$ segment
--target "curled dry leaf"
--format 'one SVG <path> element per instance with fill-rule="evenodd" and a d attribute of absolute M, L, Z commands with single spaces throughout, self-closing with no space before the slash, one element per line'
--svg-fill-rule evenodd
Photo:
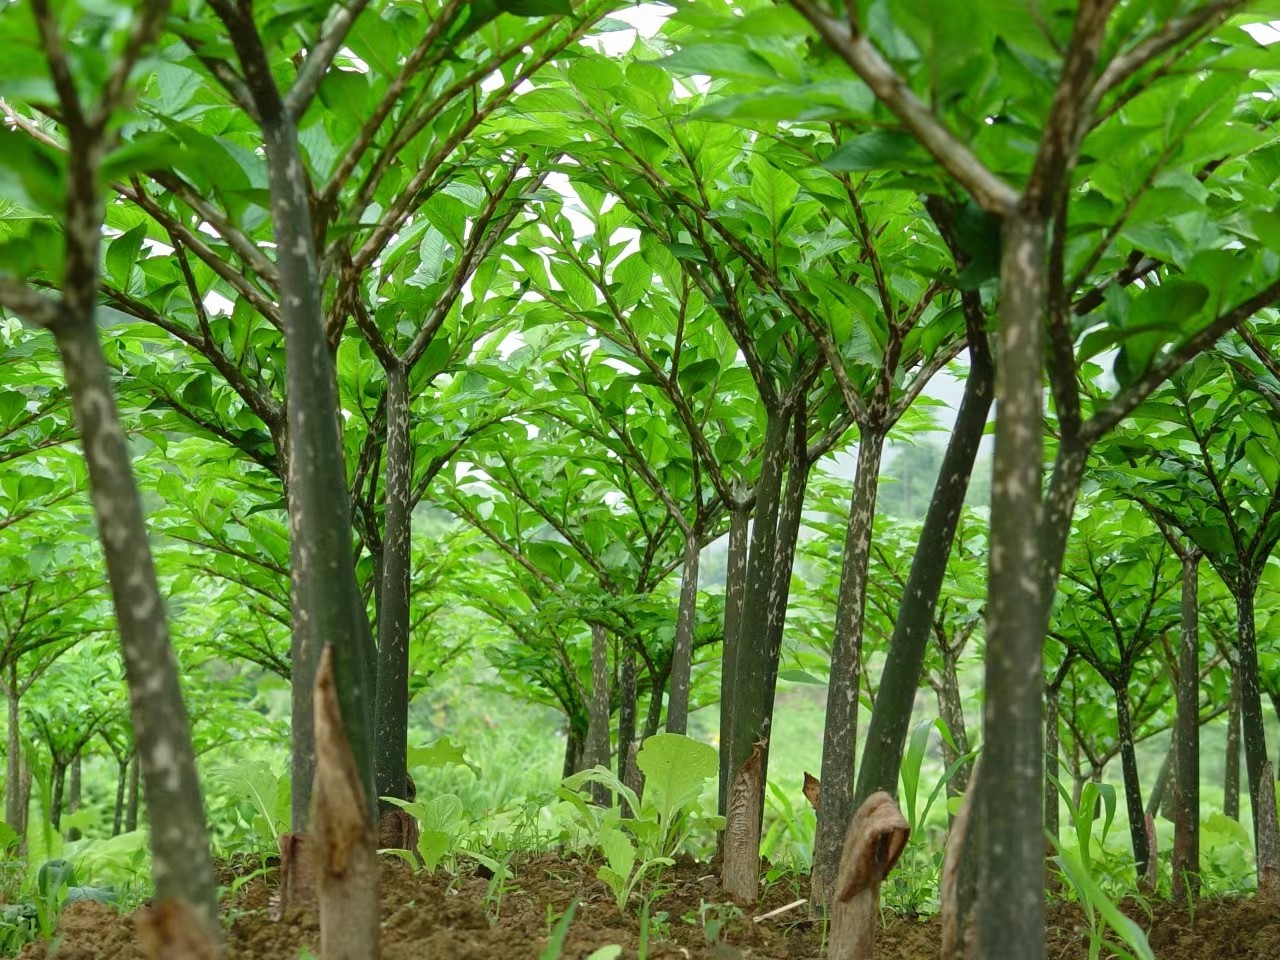
<path fill-rule="evenodd" d="M 846 835 L 830 918 L 829 960 L 869 960 L 873 956 L 878 914 L 879 887 L 897 862 L 906 846 L 911 831 L 895 802 L 887 793 L 877 792 L 869 797 L 855 813 Z"/>
<path fill-rule="evenodd" d="M 725 891 L 747 903 L 754 903 L 758 895 L 760 832 L 763 788 L 762 775 L 762 755 L 768 739 L 761 739 L 754 744 L 751 753 L 742 765 L 734 779 L 728 797 L 721 882 Z"/>
<path fill-rule="evenodd" d="M 378 955 L 379 920 L 378 868 L 374 836 L 366 796 L 342 719 L 335 682 L 332 646 L 324 649 L 320 662 L 314 694 L 316 759 L 313 823 L 322 960 L 376 960 Z"/>
<path fill-rule="evenodd" d="M 896 864 L 906 846 L 910 833 L 909 826 L 892 797 L 883 792 L 877 792 L 865 801 L 854 816 L 845 842 L 837 888 L 837 900 L 847 901 L 870 887 L 879 885 Z"/>
<path fill-rule="evenodd" d="M 819 808 L 821 786 L 819 779 L 811 775 L 808 771 L 804 772 L 803 794 L 809 802 L 816 814 Z"/>

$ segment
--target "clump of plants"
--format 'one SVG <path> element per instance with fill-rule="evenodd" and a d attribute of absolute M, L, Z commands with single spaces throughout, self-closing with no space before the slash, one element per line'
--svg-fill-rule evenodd
<path fill-rule="evenodd" d="M 577 825 L 605 861 L 597 875 L 611 891 L 620 910 L 624 907 L 644 877 L 657 868 L 674 865 L 674 858 L 695 831 L 721 829 L 724 818 L 704 813 L 699 802 L 706 784 L 718 775 L 718 755 L 714 748 L 685 736 L 665 733 L 646 739 L 635 759 L 645 778 L 642 797 L 600 765 L 565 779 L 557 795 L 572 804 Z M 606 787 L 613 801 L 608 808 L 592 805 L 581 790 L 592 782 Z"/>

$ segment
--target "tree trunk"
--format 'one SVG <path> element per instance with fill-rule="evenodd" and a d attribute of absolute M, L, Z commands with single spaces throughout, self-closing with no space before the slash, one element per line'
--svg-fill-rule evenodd
<path fill-rule="evenodd" d="M 1045 577 L 1042 618 L 1046 630 L 1051 610 L 1055 591 L 1071 530 L 1074 510 L 1087 464 L 1090 446 L 1072 437 L 1064 437 L 1060 439 L 1044 507 L 1043 558 Z"/>
<path fill-rule="evenodd" d="M 622 661 L 620 666 L 619 689 L 618 748 L 617 774 L 620 781 L 628 783 L 628 765 L 630 761 L 630 746 L 635 742 L 637 717 L 636 654 L 624 649 L 621 653 Z"/>
<path fill-rule="evenodd" d="M 686 535 L 678 612 L 674 643 L 666 729 L 668 733 L 686 734 L 688 722 L 693 639 L 696 625 L 700 537 L 696 530 L 690 530 Z"/>
<path fill-rule="evenodd" d="M 1061 778 L 1059 756 L 1060 742 L 1058 725 L 1059 721 L 1059 701 L 1060 687 L 1050 686 L 1046 691 L 1045 716 L 1046 730 L 1044 800 L 1046 831 L 1056 840 L 1060 838 L 1060 799 L 1058 789 L 1051 778 Z"/>
<path fill-rule="evenodd" d="M 642 742 L 657 734 L 661 725 L 665 687 L 668 676 L 664 673 L 655 678 L 651 678 L 650 698 L 647 711 L 645 726 L 641 738 Z"/>
<path fill-rule="evenodd" d="M 1258 817 L 1257 854 L 1257 899 L 1274 907 L 1280 900 L 1280 828 L 1277 824 L 1275 783 L 1273 769 L 1269 761 L 1264 762 L 1260 777 L 1257 804 L 1261 811 L 1270 812 Z"/>
<path fill-rule="evenodd" d="M 26 835 L 29 822 L 29 814 L 31 795 L 33 771 L 29 763 L 24 760 L 21 766 L 19 786 L 19 823 L 13 826 L 19 837 L 18 856 L 25 856 L 27 852 L 27 844 Z"/>
<path fill-rule="evenodd" d="M 7 722 L 5 820 L 17 833 L 22 819 L 20 807 L 20 788 L 22 760 L 20 729 L 20 700 L 17 692 L 15 663 L 11 668 L 7 688 Z"/>
<path fill-rule="evenodd" d="M 928 647 L 933 618 L 976 457 L 981 444 L 993 397 L 994 371 L 985 342 L 970 339 L 970 369 L 955 422 L 909 572 L 868 727 L 865 748 L 857 783 L 856 800 L 859 804 L 879 790 L 896 796 L 900 765 Z"/>
<path fill-rule="evenodd" d="M 131 760 L 127 807 L 125 821 L 125 832 L 133 832 L 138 828 L 140 772 L 140 764 L 136 749 Z"/>
<path fill-rule="evenodd" d="M 751 529 L 746 581 L 732 668 L 734 686 L 729 696 L 732 703 L 730 737 L 727 742 L 722 741 L 720 759 L 722 767 L 727 764 L 731 776 L 736 776 L 762 734 L 765 723 L 767 665 L 766 661 L 768 596 L 773 574 L 783 469 L 787 454 L 788 421 L 784 414 L 769 412 L 761 457 L 761 468 L 756 487 L 755 513 Z"/>
<path fill-rule="evenodd" d="M 969 960 L 973 953 L 975 938 L 978 870 L 979 824 L 973 815 L 974 803 L 982 776 L 982 760 L 980 756 L 975 762 L 970 778 L 970 787 L 951 826 L 939 880 L 939 889 L 942 960 Z"/>
<path fill-rule="evenodd" d="M 79 305 L 72 303 L 68 284 L 68 320 L 55 330 L 88 466 L 93 505 L 105 557 L 130 694 L 131 719 L 147 789 L 151 824 L 152 871 L 159 901 L 187 902 L 211 934 L 216 928 L 216 888 L 195 759 L 173 651 L 125 436 L 121 428 L 107 364 L 98 341 L 93 299 Z M 92 265 L 83 268 L 96 271 L 98 246 L 94 244 Z M 96 281 L 89 289 L 96 297 Z M 78 215 L 72 202 L 71 218 Z"/>
<path fill-rule="evenodd" d="M 1267 752 L 1258 663 L 1254 598 L 1256 581 L 1243 581 L 1241 592 L 1236 596 L 1237 614 L 1241 716 L 1241 731 L 1250 791 L 1259 884 L 1259 892 L 1263 891 L 1265 878 L 1269 894 L 1280 895 L 1280 861 L 1280 843 L 1273 843 L 1271 839 L 1280 834 L 1274 797 L 1274 784 L 1262 782 L 1269 777 L 1270 766 Z M 1264 803 L 1264 788 L 1271 801 Z"/>
<path fill-rule="evenodd" d="M 1180 903 L 1199 896 L 1199 786 L 1200 770 L 1198 689 L 1199 685 L 1198 592 L 1198 570 L 1199 556 L 1195 554 L 1194 561 L 1183 560 L 1182 603 L 1176 725 L 1173 739 L 1176 759 L 1173 792 L 1174 836 L 1172 854 L 1172 898 Z"/>
<path fill-rule="evenodd" d="M 583 752 L 583 741 L 570 722 L 567 729 L 565 753 L 562 768 L 562 778 L 568 778 L 582 769 L 581 760 Z"/>
<path fill-rule="evenodd" d="M 1041 341 L 1045 303 L 1045 222 L 1021 210 L 1003 221 L 1000 275 L 1000 359 L 996 388 L 997 415 L 992 489 L 986 636 L 984 725 L 986 769 L 1000 771 L 999 790 L 980 786 L 976 798 L 979 827 L 979 864 L 978 951 L 985 960 L 1043 960 L 1045 954 L 1044 851 L 1041 783 L 1044 741 L 1041 716 L 1044 625 L 1047 611 L 1041 578 L 1043 434 Z"/>
<path fill-rule="evenodd" d="M 69 764 L 68 807 L 68 814 L 75 814 L 80 809 L 81 803 L 82 777 L 82 765 L 81 756 L 78 752 Z M 67 840 L 75 841 L 80 839 L 81 833 L 79 829 L 72 827 L 68 832 Z"/>
<path fill-rule="evenodd" d="M 1158 770 L 1157 776 L 1145 804 L 1145 816 L 1153 818 L 1160 814 L 1162 810 L 1168 810 L 1167 798 L 1170 791 L 1170 785 L 1176 776 L 1175 770 L 1177 749 L 1176 738 L 1176 727 L 1171 737 L 1170 746 L 1165 755 Z"/>
<path fill-rule="evenodd" d="M 591 768 L 598 765 L 608 768 L 610 763 L 610 705 L 608 689 L 608 633 L 603 625 L 591 624 L 592 648 L 592 683 L 585 750 L 584 767 Z M 592 791 L 597 803 L 606 804 L 609 798 L 608 789 L 601 784 L 592 784 Z"/>
<path fill-rule="evenodd" d="M 319 912 L 321 960 L 378 960 L 380 942 L 379 870 L 374 833 L 368 814 L 370 804 L 344 729 L 335 680 L 333 648 L 326 646 L 318 668 L 313 710 L 317 759 L 313 818 L 314 848 Z"/>
<path fill-rule="evenodd" d="M 944 653 L 942 677 L 936 691 L 940 716 L 950 732 L 954 747 L 944 738 L 942 745 L 943 756 L 946 769 L 950 769 L 969 749 L 966 723 L 958 680 L 956 654 Z M 966 791 L 972 762 L 960 766 L 946 787 L 949 796 L 958 796 Z"/>
<path fill-rule="evenodd" d="M 103 157 L 112 140 L 105 117 L 102 121 L 66 115 L 67 137 L 62 299 L 50 324 L 62 363 L 89 478 L 89 488 L 120 638 L 133 723 L 155 810 L 151 835 L 152 873 L 157 899 L 213 939 L 216 926 L 216 890 L 194 757 L 172 649 L 125 434 L 121 426 L 109 370 L 100 345 L 96 319 L 104 203 L 99 181 Z M 147 45 L 158 32 L 167 12 L 167 3 L 147 3 L 137 9 L 131 42 Z M 59 89 L 67 112 L 78 106 L 79 93 Z M 114 108 L 110 92 L 103 97 L 103 106 Z"/>
<path fill-rule="evenodd" d="M 374 766 L 377 795 L 383 814 L 397 808 L 380 800 L 383 796 L 407 800 L 407 737 L 409 694 L 410 554 L 412 529 L 410 501 L 413 454 L 410 444 L 408 372 L 398 365 L 386 370 L 385 512 L 378 621 L 377 679 L 375 690 Z"/>
<path fill-rule="evenodd" d="M 730 507 L 730 526 L 728 540 L 721 684 L 719 745 L 722 757 L 719 768 L 718 815 L 724 816 L 732 770 L 723 758 L 731 741 L 736 684 L 734 672 L 737 656 L 737 648 L 746 583 L 749 515 L 746 509 L 735 504 Z"/>
<path fill-rule="evenodd" d="M 780 503 L 771 579 L 765 613 L 766 673 L 763 690 L 765 698 L 763 736 L 770 738 L 786 616 L 795 557 L 801 525 L 810 466 L 807 457 L 805 413 L 801 410 L 796 413 L 791 436 L 792 444 L 786 487 Z M 769 753 L 766 746 L 762 759 L 763 782 L 767 782 Z"/>
<path fill-rule="evenodd" d="M 60 827 L 63 810 L 64 790 L 65 783 L 66 765 L 54 759 L 51 766 L 50 775 L 51 787 L 50 822 L 55 832 L 60 831 Z"/>
<path fill-rule="evenodd" d="M 1280 693 L 1272 691 L 1268 694 L 1273 707 L 1273 712 L 1275 713 L 1277 720 L 1280 720 Z M 1279 760 L 1275 768 L 1280 769 L 1280 762 Z"/>
<path fill-rule="evenodd" d="M 1147 865 L 1150 855 L 1145 814 L 1138 775 L 1133 729 L 1126 683 L 1127 674 L 1115 690 L 1117 714 L 1117 723 L 1126 805 L 1138 883 L 1141 884 L 1146 874 Z"/>
<path fill-rule="evenodd" d="M 372 706 L 369 687 L 376 674 L 375 651 L 364 604 L 355 576 L 334 360 L 325 337 L 322 289 L 305 171 L 295 122 L 282 101 L 249 8 L 220 3 L 218 12 L 225 20 L 260 118 L 267 169 L 277 266 L 280 276 L 280 311 L 285 343 L 288 440 L 288 500 L 293 588 L 292 673 L 292 818 L 295 831 L 303 830 L 309 812 L 315 760 L 313 696 L 320 652 L 332 643 L 344 727 L 359 771 L 372 823 L 376 807 L 372 757 Z"/>
<path fill-rule="evenodd" d="M 815 903 L 827 905 L 833 892 L 844 843 L 854 811 L 854 774 L 857 745 L 857 720 L 868 563 L 884 438 L 884 433 L 863 426 L 860 434 L 857 465 L 847 527 L 832 649 L 821 766 L 822 800 L 817 817 L 811 896 Z"/>
<path fill-rule="evenodd" d="M 1237 822 L 1240 817 L 1240 747 L 1241 705 L 1240 672 L 1237 652 L 1232 650 L 1227 653 L 1230 670 L 1230 681 L 1225 752 L 1224 799 L 1224 814 Z"/>
<path fill-rule="evenodd" d="M 127 755 L 123 761 L 117 761 L 118 771 L 115 800 L 113 813 L 112 836 L 118 836 L 121 832 L 125 810 L 126 795 L 129 782 L 129 774 L 131 766 L 130 759 Z"/>

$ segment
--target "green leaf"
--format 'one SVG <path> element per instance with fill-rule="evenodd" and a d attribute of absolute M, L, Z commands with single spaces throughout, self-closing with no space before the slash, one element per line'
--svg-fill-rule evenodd
<path fill-rule="evenodd" d="M 815 685 L 826 686 L 827 682 L 803 670 L 798 669 L 781 671 L 778 675 L 778 679 L 782 681 Z"/>
<path fill-rule="evenodd" d="M 901 776 L 907 808 L 907 818 L 913 834 L 918 832 L 920 825 L 916 819 L 916 807 L 920 776 L 924 758 L 933 724 L 931 720 L 923 720 L 916 725 L 911 734 L 901 770 Z"/>
<path fill-rule="evenodd" d="M 753 199 L 769 219 L 775 235 L 779 233 L 781 225 L 791 209 L 799 190 L 799 185 L 788 175 L 771 164 L 757 153 L 753 153 L 747 162 L 752 173 L 750 188 Z"/>
<path fill-rule="evenodd" d="M 634 844 L 621 830 L 611 827 L 601 828 L 598 839 L 601 850 L 611 869 L 616 875 L 624 879 L 629 878 L 636 861 L 636 850 Z"/>
<path fill-rule="evenodd" d="M 720 363 L 714 358 L 706 358 L 684 366 L 679 370 L 678 379 L 682 392 L 688 395 L 696 394 L 708 385 L 714 382 L 720 373 Z"/>
<path fill-rule="evenodd" d="M 411 768 L 418 767 L 440 768 L 448 766 L 466 766 L 478 778 L 481 773 L 480 768 L 466 759 L 464 747 L 451 743 L 450 737 L 444 736 L 427 746 L 410 747 L 407 752 L 407 762 Z"/>
<path fill-rule="evenodd" d="M 658 813 L 665 832 L 676 814 L 692 805 L 699 797 L 706 782 L 714 779 L 718 774 L 718 753 L 713 747 L 685 736 L 663 733 L 646 739 L 636 757 L 636 764 L 645 775 L 645 803 L 651 805 Z"/>
<path fill-rule="evenodd" d="M 130 289 L 130 280 L 133 267 L 138 258 L 146 231 L 146 224 L 140 224 L 113 240 L 107 245 L 105 259 L 106 276 L 110 283 L 127 294 Z"/>
<path fill-rule="evenodd" d="M 835 172 L 851 172 L 894 169 L 918 170 L 929 166 L 931 162 L 914 137 L 909 134 L 886 130 L 873 130 L 846 141 L 824 160 L 822 165 L 825 169 Z"/>
<path fill-rule="evenodd" d="M 434 871 L 453 846 L 453 838 L 448 834 L 441 831 L 422 829 L 419 834 L 417 849 L 425 864 L 428 871 Z"/>
<path fill-rule="evenodd" d="M 661 66 L 677 75 L 707 75 L 712 77 L 741 80 L 778 80 L 778 74 L 763 57 L 745 48 L 726 44 L 690 44 L 657 62 Z"/>

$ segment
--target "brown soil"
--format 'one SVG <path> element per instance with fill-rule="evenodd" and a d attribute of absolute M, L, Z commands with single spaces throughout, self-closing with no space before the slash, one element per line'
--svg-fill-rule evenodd
<path fill-rule="evenodd" d="M 618 944 L 627 958 L 638 957 L 639 906 L 620 914 L 609 893 L 594 876 L 594 866 L 580 859 L 537 854 L 518 863 L 499 904 L 486 877 L 416 873 L 399 860 L 386 859 L 382 866 L 383 960 L 519 960 L 538 957 L 545 946 L 551 923 L 578 897 L 579 906 L 561 955 L 566 960 L 583 960 L 600 947 Z M 652 892 L 648 957 L 652 960 L 808 960 L 821 956 L 821 929 L 803 906 L 759 924 L 751 918 L 797 899 L 800 893 L 787 883 L 773 887 L 755 909 L 744 911 L 727 903 L 707 865 L 684 860 L 658 878 Z M 1158 903 L 1153 920 L 1131 904 L 1126 909 L 1145 928 L 1158 960 L 1273 960 L 1280 957 L 1280 912 L 1250 899 L 1227 899 L 1199 904 L 1194 922 L 1185 909 Z M 225 905 L 228 960 L 297 960 L 301 947 L 316 951 L 319 927 L 314 914 L 290 908 L 278 922 L 271 919 L 274 875 L 247 882 Z M 83 902 L 70 905 L 63 915 L 56 942 L 57 960 L 143 960 L 134 940 L 132 920 L 99 903 Z M 937 922 L 888 916 L 876 948 L 880 960 L 932 960 L 940 955 L 940 929 Z M 1059 903 L 1049 909 L 1049 960 L 1084 960 L 1088 955 L 1088 936 L 1078 907 Z M 22 955 L 23 960 L 53 960 L 45 944 L 32 944 Z"/>

